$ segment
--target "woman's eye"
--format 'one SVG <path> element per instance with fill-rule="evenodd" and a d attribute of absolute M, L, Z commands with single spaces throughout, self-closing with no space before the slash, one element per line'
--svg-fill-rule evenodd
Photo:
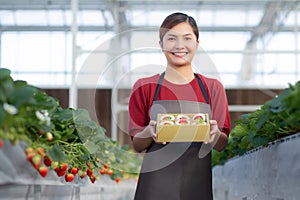
<path fill-rule="evenodd" d="M 187 37 L 186 36 L 185 40 L 191 40 L 193 38 Z"/>
<path fill-rule="evenodd" d="M 175 38 L 168 38 L 169 41 L 171 41 L 175 40 Z"/>

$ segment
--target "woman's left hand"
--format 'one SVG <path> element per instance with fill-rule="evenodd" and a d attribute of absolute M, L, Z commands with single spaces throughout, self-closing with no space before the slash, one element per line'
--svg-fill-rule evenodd
<path fill-rule="evenodd" d="M 216 120 L 210 120 L 210 139 L 206 142 L 205 143 L 210 145 L 213 148 L 218 151 L 220 151 L 224 150 L 228 142 L 228 138 L 226 134 L 222 132 L 221 132 L 219 128 Z"/>
<path fill-rule="evenodd" d="M 210 120 L 210 139 L 204 143 L 209 144 L 213 147 L 214 147 L 218 140 L 221 134 L 221 132 L 218 127 L 217 121 L 215 120 Z"/>

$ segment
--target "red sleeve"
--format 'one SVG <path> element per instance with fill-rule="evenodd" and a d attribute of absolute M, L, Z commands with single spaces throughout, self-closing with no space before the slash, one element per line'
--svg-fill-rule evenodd
<path fill-rule="evenodd" d="M 228 136 L 229 136 L 230 130 L 230 117 L 228 109 L 228 103 L 226 93 L 222 83 L 215 79 L 211 79 L 209 80 L 208 81 L 208 87 L 210 95 L 210 102 L 212 113 L 212 119 L 216 120 L 218 122 L 218 126 L 221 130 L 223 132 Z"/>
<path fill-rule="evenodd" d="M 149 113 L 148 115 L 150 103 L 149 99 L 150 99 L 149 95 L 150 85 L 145 84 L 142 80 L 138 80 L 134 85 L 131 93 L 129 101 L 128 114 L 129 120 L 128 129 L 129 135 L 130 135 L 132 139 L 134 135 L 141 131 L 149 124 L 150 118 Z"/>

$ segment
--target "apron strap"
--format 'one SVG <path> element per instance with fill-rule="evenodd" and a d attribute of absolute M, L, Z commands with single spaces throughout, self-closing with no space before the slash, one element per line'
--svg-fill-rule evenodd
<path fill-rule="evenodd" d="M 194 74 L 194 75 L 196 78 L 200 87 L 202 93 L 204 97 L 207 104 L 209 104 L 209 100 L 207 92 L 205 89 L 204 85 L 202 81 L 199 76 L 195 73 Z M 164 72 L 160 75 L 156 89 L 155 94 L 153 101 L 156 101 L 157 99 L 161 88 L 162 82 L 164 78 L 165 72 Z"/>
<path fill-rule="evenodd" d="M 209 100 L 207 92 L 205 89 L 204 85 L 202 81 L 199 76 L 195 73 L 194 74 L 197 80 L 203 95 L 207 104 L 209 104 Z"/>
<path fill-rule="evenodd" d="M 158 84 L 156 88 L 155 95 L 153 101 L 156 101 L 157 99 L 161 88 L 162 82 L 164 78 L 165 72 L 163 72 L 160 76 L 158 82 Z"/>

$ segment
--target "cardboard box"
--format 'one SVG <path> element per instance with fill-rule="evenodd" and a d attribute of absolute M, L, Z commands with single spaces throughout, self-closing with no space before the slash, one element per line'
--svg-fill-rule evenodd
<path fill-rule="evenodd" d="M 199 113 L 200 114 L 158 114 L 157 119 L 157 125 L 156 129 L 157 137 L 157 142 L 201 142 L 208 141 L 209 139 L 210 126 L 209 121 L 209 116 L 207 113 L 203 114 Z M 203 120 L 196 120 L 192 118 L 196 115 L 200 116 L 206 118 Z M 189 122 L 183 119 L 188 117 Z M 181 118 L 181 123 L 180 121 Z"/>

